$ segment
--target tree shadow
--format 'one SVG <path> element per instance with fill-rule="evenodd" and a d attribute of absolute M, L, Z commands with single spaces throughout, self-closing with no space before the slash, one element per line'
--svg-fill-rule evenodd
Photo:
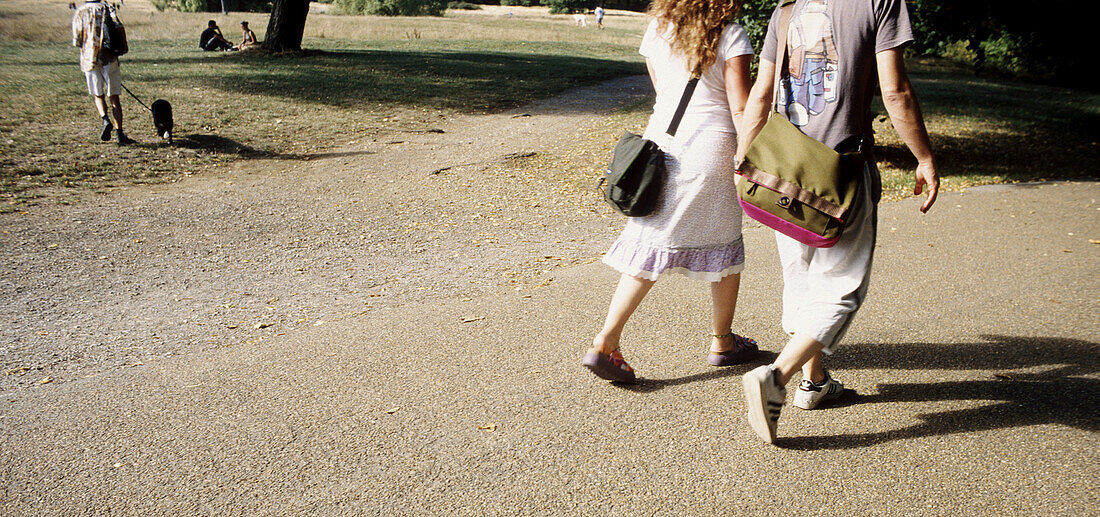
<path fill-rule="evenodd" d="M 1060 424 L 1091 432 L 1100 431 L 1100 380 L 1083 377 L 1100 371 L 1097 343 L 1067 338 L 1026 338 L 990 335 L 982 337 L 986 342 L 963 344 L 915 343 L 899 344 L 869 344 L 846 346 L 842 356 L 835 356 L 831 366 L 840 369 L 882 368 L 922 370 L 951 369 L 993 371 L 988 379 L 954 382 L 881 384 L 876 395 L 858 396 L 858 403 L 880 403 L 984 400 L 997 402 L 975 408 L 915 415 L 921 422 L 904 428 L 872 433 L 782 438 L 776 443 L 781 447 L 800 450 L 845 449 L 870 446 L 892 441 L 950 434 L 1049 424 Z M 1042 367 L 1054 367 L 1039 373 L 1003 373 L 1016 369 Z"/>
<path fill-rule="evenodd" d="M 199 79 L 207 87 L 233 94 L 256 94 L 293 100 L 297 102 L 343 106 L 375 106 L 379 103 L 418 108 L 454 109 L 469 112 L 488 112 L 521 105 L 577 84 L 593 84 L 610 78 L 645 73 L 640 63 L 580 56 L 478 51 L 427 51 L 386 49 L 382 50 L 345 50 L 318 52 L 305 58 L 293 59 L 278 55 L 226 56 L 228 66 Z M 143 67 L 132 72 L 135 81 L 164 82 L 172 80 L 157 69 Z M 577 111 L 597 109 L 599 107 L 576 106 Z M 173 62 L 173 58 L 156 61 L 162 66 Z M 185 62 L 203 58 L 197 57 L 175 58 Z"/>
<path fill-rule="evenodd" d="M 985 79 L 958 73 L 918 71 L 911 75 L 925 118 L 934 122 L 931 135 L 941 176 L 977 173 L 1002 176 L 1011 180 L 1057 179 L 1089 177 L 1100 177 L 1100 170 L 1095 165 L 1100 159 L 1100 113 L 1090 107 L 1100 101 L 1099 95 L 1059 87 Z M 902 170 L 912 170 L 917 164 L 909 150 L 900 144 L 875 147 L 876 157 L 887 166 Z M 885 122 L 885 110 L 877 100 L 875 106 L 880 121 Z"/>

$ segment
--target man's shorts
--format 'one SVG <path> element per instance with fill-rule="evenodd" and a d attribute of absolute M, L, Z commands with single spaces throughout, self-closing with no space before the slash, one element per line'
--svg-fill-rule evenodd
<path fill-rule="evenodd" d="M 115 95 L 121 95 L 121 77 L 119 69 L 119 61 L 113 58 L 109 63 L 101 65 L 99 70 L 89 71 L 85 72 L 86 80 L 89 94 L 94 96 Z"/>

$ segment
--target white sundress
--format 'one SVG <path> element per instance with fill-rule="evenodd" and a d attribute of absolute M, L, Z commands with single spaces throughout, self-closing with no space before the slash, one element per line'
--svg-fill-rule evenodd
<path fill-rule="evenodd" d="M 689 77 L 685 61 L 672 53 L 668 41 L 659 34 L 654 20 L 647 30 L 640 51 L 648 60 L 656 78 L 657 101 L 644 137 L 656 142 L 666 154 L 667 177 L 654 212 L 646 217 L 629 217 L 622 233 L 603 258 L 603 262 L 626 274 L 654 281 L 665 272 L 679 273 L 692 278 L 713 282 L 741 271 L 744 265 L 744 248 L 741 231 L 742 211 L 738 203 L 734 179 L 734 157 L 736 150 L 736 137 L 724 88 L 724 62 L 733 57 L 753 54 L 745 30 L 733 23 L 727 26 L 720 41 L 716 63 L 703 73 L 675 137 L 670 137 L 665 131 Z"/>

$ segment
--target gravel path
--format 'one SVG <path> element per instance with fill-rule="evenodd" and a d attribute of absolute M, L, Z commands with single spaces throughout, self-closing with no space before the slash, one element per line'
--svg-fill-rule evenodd
<path fill-rule="evenodd" d="M 0 516 L 138 515 L 585 515 L 1096 516 L 1100 468 L 1100 362 L 1098 337 L 1100 218 L 1100 184 L 1093 181 L 971 189 L 943 194 L 930 214 L 920 214 L 918 197 L 880 205 L 878 246 L 869 300 L 828 365 L 849 391 L 841 399 L 810 412 L 784 407 L 776 446 L 763 445 L 747 425 L 740 375 L 772 358 L 786 340 L 779 325 L 781 275 L 773 233 L 759 227 L 746 228 L 747 268 L 742 280 L 736 328 L 760 341 L 764 357 L 749 364 L 715 369 L 704 362 L 711 305 L 705 284 L 674 278 L 658 283 L 624 333 L 624 350 L 642 381 L 628 388 L 599 381 L 579 365 L 580 354 L 600 322 L 618 275 L 598 262 L 557 269 L 549 286 L 528 291 L 501 289 L 464 301 L 460 297 L 385 308 L 252 344 L 191 353 L 81 379 L 21 390 L 0 399 Z"/>
<path fill-rule="evenodd" d="M 612 109 L 634 103 L 652 94 L 644 75 L 582 88 L 522 109 L 489 116 L 458 116 L 429 127 L 396 127 L 387 134 L 311 160 L 262 160 L 234 163 L 227 172 L 188 178 L 173 184 L 134 187 L 71 205 L 38 206 L 25 213 L 0 216 L 0 248 L 5 249 L 0 270 L 0 353 L 0 395 L 46 382 L 62 382 L 153 362 L 159 358 L 262 340 L 386 307 L 483 294 L 509 286 L 519 290 L 535 288 L 549 281 L 545 273 L 559 266 L 591 261 L 604 249 L 619 223 L 592 192 L 580 192 L 542 174 L 523 174 L 525 161 L 563 148 Z"/>

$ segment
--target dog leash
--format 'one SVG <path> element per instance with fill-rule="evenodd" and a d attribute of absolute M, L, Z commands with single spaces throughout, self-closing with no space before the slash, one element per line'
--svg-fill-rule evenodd
<path fill-rule="evenodd" d="M 120 82 L 121 87 L 138 102 L 146 109 L 152 113 L 152 110 L 146 105 L 122 83 Z"/>

